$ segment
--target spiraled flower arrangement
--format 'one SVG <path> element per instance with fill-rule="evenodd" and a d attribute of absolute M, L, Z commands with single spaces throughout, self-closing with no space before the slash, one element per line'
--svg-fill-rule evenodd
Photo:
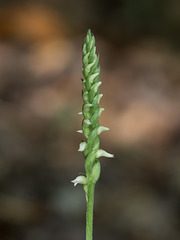
<path fill-rule="evenodd" d="M 93 213 L 94 193 L 95 185 L 99 178 L 101 169 L 99 158 L 103 156 L 111 158 L 115 156 L 101 149 L 100 148 L 100 142 L 99 135 L 104 131 L 109 130 L 109 128 L 103 126 L 99 126 L 99 118 L 104 109 L 99 107 L 99 103 L 101 98 L 102 98 L 103 94 L 100 94 L 99 88 L 102 82 L 101 82 L 99 77 L 100 73 L 99 58 L 96 53 L 95 41 L 95 37 L 91 34 L 91 30 L 88 30 L 83 46 L 83 59 L 82 57 L 83 65 L 83 71 L 84 79 L 82 79 L 82 83 L 83 87 L 82 94 L 83 103 L 82 110 L 83 111 L 78 114 L 82 114 L 84 118 L 82 122 L 82 130 L 78 130 L 79 133 L 83 133 L 86 139 L 81 141 L 78 151 L 83 152 L 85 160 L 85 164 L 86 176 L 81 175 L 76 178 L 73 182 L 75 187 L 78 184 L 82 184 L 85 192 L 87 205 L 86 220 L 86 240 L 93 240 Z"/>

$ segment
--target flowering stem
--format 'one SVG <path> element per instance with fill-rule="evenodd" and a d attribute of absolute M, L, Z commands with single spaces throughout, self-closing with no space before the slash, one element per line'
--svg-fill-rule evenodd
<path fill-rule="evenodd" d="M 79 114 L 83 115 L 82 129 L 77 131 L 79 133 L 83 133 L 85 138 L 80 144 L 78 151 L 83 152 L 85 160 L 85 166 L 86 176 L 81 175 L 72 181 L 74 185 L 81 184 L 83 185 L 86 196 L 87 205 L 86 220 L 86 240 L 93 240 L 93 215 L 94 193 L 95 185 L 99 178 L 100 177 L 101 167 L 99 159 L 101 157 L 105 157 L 112 158 L 115 156 L 105 151 L 100 148 L 100 141 L 99 136 L 102 132 L 110 130 L 108 128 L 103 126 L 99 126 L 99 118 L 104 109 L 99 107 L 99 103 L 101 98 L 104 94 L 100 94 L 99 88 L 102 82 L 100 80 L 99 76 L 100 72 L 99 59 L 99 55 L 96 54 L 95 37 L 91 34 L 91 30 L 89 29 L 85 38 L 83 46 L 83 71 L 84 79 L 81 79 L 83 87 L 82 94 L 83 103 L 82 110 Z"/>
<path fill-rule="evenodd" d="M 88 185 L 88 192 L 87 196 L 88 195 L 87 203 L 86 220 L 86 240 L 93 240 L 93 212 L 94 198 L 94 194 L 95 184 L 91 182 Z"/>

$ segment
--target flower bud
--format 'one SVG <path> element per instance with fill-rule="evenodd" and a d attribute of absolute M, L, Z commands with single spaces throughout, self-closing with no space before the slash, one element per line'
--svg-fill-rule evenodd
<path fill-rule="evenodd" d="M 100 161 L 98 160 L 97 159 L 94 163 L 92 168 L 91 179 L 93 181 L 94 185 L 98 180 L 100 176 L 101 166 L 100 165 Z"/>
<path fill-rule="evenodd" d="M 83 120 L 83 124 L 86 128 L 87 127 L 92 124 L 91 123 L 89 120 L 90 119 L 85 119 Z"/>

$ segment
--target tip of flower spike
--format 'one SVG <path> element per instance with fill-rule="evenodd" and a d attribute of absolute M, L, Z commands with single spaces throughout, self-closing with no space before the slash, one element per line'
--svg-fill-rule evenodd
<path fill-rule="evenodd" d="M 77 176 L 79 177 L 75 177 L 77 178 L 71 181 L 74 185 L 75 186 L 78 184 L 84 184 L 82 185 L 87 184 L 87 178 L 84 176 Z"/>
<path fill-rule="evenodd" d="M 75 132 L 82 133 L 84 132 L 82 130 L 78 130 Z"/>
<path fill-rule="evenodd" d="M 92 30 L 88 29 L 85 39 L 85 42 L 89 43 L 90 40 L 92 35 L 91 32 L 91 31 Z"/>
<path fill-rule="evenodd" d="M 103 157 L 114 158 L 114 154 L 111 154 L 101 149 L 99 149 L 96 154 L 97 159 L 98 158 L 101 157 L 105 156 Z"/>
<path fill-rule="evenodd" d="M 90 43 L 89 48 L 92 49 L 95 43 L 95 38 L 91 33 Z"/>
<path fill-rule="evenodd" d="M 78 152 L 79 150 L 79 152 L 83 152 L 85 150 L 87 143 L 85 142 L 81 142 L 79 146 Z"/>
<path fill-rule="evenodd" d="M 89 29 L 88 28 L 87 35 L 91 36 L 91 29 Z"/>

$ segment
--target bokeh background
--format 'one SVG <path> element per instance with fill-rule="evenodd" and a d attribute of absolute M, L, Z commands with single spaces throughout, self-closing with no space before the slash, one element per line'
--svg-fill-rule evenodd
<path fill-rule="evenodd" d="M 82 102 L 81 97 L 82 57 L 81 52 L 82 42 L 89 27 L 95 35 L 97 49 L 100 54 L 101 76 L 102 84 L 101 91 L 104 95 L 100 105 L 105 108 L 100 120 L 101 125 L 110 127 L 111 131 L 103 133 L 101 137 L 101 145 L 103 149 L 115 154 L 115 159 L 102 159 L 102 174 L 96 188 L 94 219 L 94 231 L 95 239 L 104 240 L 180 240 L 180 234 L 180 47 L 180 0 L 174 0 L 75 0 L 23 0 L 5 0 L 0 2 L 0 240 L 78 240 L 85 239 L 85 197 L 81 185 L 74 188 L 71 182 L 80 172 L 84 172 L 84 158 L 77 150 L 83 136 L 75 132 L 81 128 L 82 119 L 77 113 L 81 110 Z"/>

